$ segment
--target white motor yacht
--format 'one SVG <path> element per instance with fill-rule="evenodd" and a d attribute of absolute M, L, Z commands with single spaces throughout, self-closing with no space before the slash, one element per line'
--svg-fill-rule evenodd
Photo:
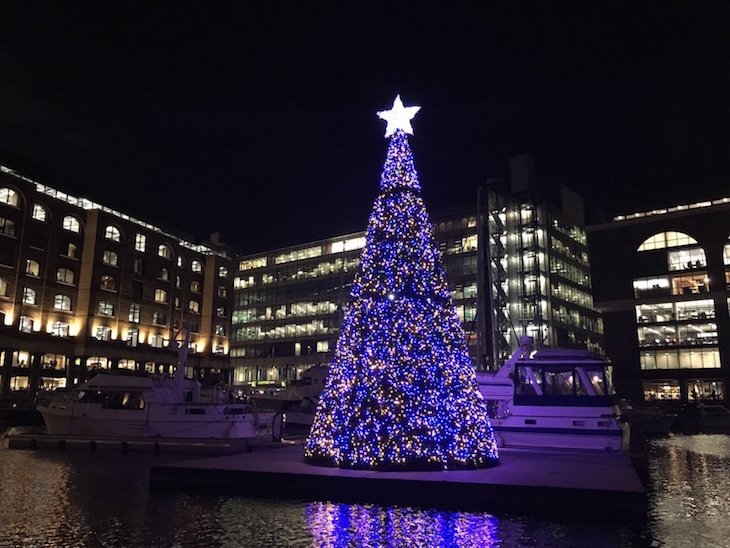
<path fill-rule="evenodd" d="M 596 354 L 585 350 L 571 349 L 549 349 L 533 350 L 533 337 L 521 337 L 519 348 L 497 373 L 477 372 L 477 379 L 480 390 L 487 403 L 491 422 L 500 446 L 509 447 L 580 449 L 619 451 L 628 445 L 628 426 L 618 421 L 612 377 L 612 365 Z"/>

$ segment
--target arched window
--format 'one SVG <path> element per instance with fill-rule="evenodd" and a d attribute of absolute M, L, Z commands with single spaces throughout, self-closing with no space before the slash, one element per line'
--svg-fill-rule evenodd
<path fill-rule="evenodd" d="M 152 320 L 153 324 L 158 325 L 166 325 L 166 315 L 163 313 L 159 312 L 155 312 L 154 314 L 153 312 Z"/>
<path fill-rule="evenodd" d="M 27 287 L 23 289 L 22 302 L 24 304 L 36 305 L 36 295 L 36 291 L 33 289 Z"/>
<path fill-rule="evenodd" d="M 74 273 L 72 270 L 65 268 L 58 268 L 56 276 L 56 281 L 59 283 L 68 284 L 72 285 L 74 282 L 74 277 L 75 279 Z"/>
<path fill-rule="evenodd" d="M 37 203 L 33 205 L 32 218 L 35 220 L 42 222 L 47 222 L 47 209 L 42 205 Z"/>
<path fill-rule="evenodd" d="M 18 207 L 18 194 L 13 190 L 4 186 L 3 188 L 0 188 L 0 202 L 14 207 Z"/>
<path fill-rule="evenodd" d="M 197 260 L 193 260 L 191 263 L 191 268 L 193 272 L 202 272 L 202 264 L 201 262 Z"/>
<path fill-rule="evenodd" d="M 59 294 L 54 296 L 54 303 L 53 308 L 58 310 L 71 311 L 71 300 L 69 296 Z"/>
<path fill-rule="evenodd" d="M 171 260 L 173 255 L 172 250 L 172 249 L 169 245 L 165 244 L 160 244 L 158 247 L 158 256 L 159 256 L 166 259 Z"/>
<path fill-rule="evenodd" d="M 80 232 L 80 222 L 76 217 L 72 216 L 67 216 L 63 218 L 62 225 L 63 229 L 71 232 L 78 233 Z"/>
<path fill-rule="evenodd" d="M 636 251 L 647 251 L 675 247 L 693 245 L 697 245 L 697 241 L 692 237 L 682 232 L 668 231 L 666 232 L 658 233 L 646 239 L 639 247 Z"/>
<path fill-rule="evenodd" d="M 189 311 L 197 314 L 200 310 L 200 305 L 198 302 L 194 300 L 190 300 L 189 303 L 188 307 Z"/>
<path fill-rule="evenodd" d="M 40 277 L 40 264 L 36 261 L 31 259 L 27 259 L 26 264 L 25 273 L 29 276 L 36 277 Z"/>
<path fill-rule="evenodd" d="M 121 234 L 119 229 L 112 225 L 110 225 L 105 228 L 104 238 L 108 240 L 116 242 L 120 242 L 121 238 Z"/>
<path fill-rule="evenodd" d="M 154 298 L 155 302 L 159 303 L 163 303 L 163 304 L 168 302 L 168 298 L 167 293 L 165 290 L 161 289 L 156 289 Z"/>
<path fill-rule="evenodd" d="M 101 276 L 100 283 L 100 288 L 106 290 L 112 291 L 116 290 L 116 284 L 115 279 L 111 276 L 106 274 Z"/>

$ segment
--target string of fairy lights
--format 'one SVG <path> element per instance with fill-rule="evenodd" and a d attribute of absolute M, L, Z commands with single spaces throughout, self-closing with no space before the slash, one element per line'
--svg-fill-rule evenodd
<path fill-rule="evenodd" d="M 385 118 L 393 112 L 378 113 L 388 121 L 390 140 L 380 183 L 380 192 L 375 201 L 366 232 L 366 242 L 325 389 L 322 394 L 305 448 L 305 458 L 312 463 L 354 468 L 385 469 L 485 467 L 499 462 L 496 444 L 483 399 L 479 393 L 473 368 L 467 352 L 464 333 L 453 305 L 425 206 L 407 135 L 411 125 Z M 393 109 L 411 109 L 406 114 L 412 118 L 418 107 L 403 107 L 398 97 Z"/>

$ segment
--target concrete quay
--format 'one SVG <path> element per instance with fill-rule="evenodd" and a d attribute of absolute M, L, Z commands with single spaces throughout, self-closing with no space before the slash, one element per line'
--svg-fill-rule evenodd
<path fill-rule="evenodd" d="M 352 503 L 372 503 L 389 506 L 402 505 L 464 511 L 505 511 L 551 513 L 572 512 L 585 519 L 587 512 L 600 519 L 645 515 L 646 498 L 643 486 L 629 456 L 619 453 L 504 449 L 500 450 L 500 464 L 492 468 L 473 470 L 394 472 L 354 470 L 310 465 L 304 461 L 302 443 L 285 442 L 275 449 L 262 447 L 249 453 L 193 460 L 153 466 L 150 472 L 150 488 L 154 491 L 181 491 L 245 496 L 249 497 L 330 501 Z"/>

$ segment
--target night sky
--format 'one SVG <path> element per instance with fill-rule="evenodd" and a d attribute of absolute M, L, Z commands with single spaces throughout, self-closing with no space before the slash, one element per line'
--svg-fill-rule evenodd
<path fill-rule="evenodd" d="M 73 3 L 2 3 L 0 14 L 0 162 L 52 186 L 203 237 L 217 230 L 244 252 L 254 252 L 365 229 L 386 152 L 385 125 L 374 112 L 389 108 L 398 92 L 406 105 L 421 105 L 411 143 L 429 211 L 475 200 L 477 186 L 494 177 L 506 177 L 510 156 L 528 152 L 534 156 L 539 184 L 550 189 L 562 182 L 585 196 L 591 222 L 610 215 L 730 195 L 730 2 L 716 2 L 505 3 L 477 11 L 446 2 L 441 9 L 418 10 L 377 3 L 344 3 L 334 11 L 301 3 L 292 6 L 205 3 Z"/>

